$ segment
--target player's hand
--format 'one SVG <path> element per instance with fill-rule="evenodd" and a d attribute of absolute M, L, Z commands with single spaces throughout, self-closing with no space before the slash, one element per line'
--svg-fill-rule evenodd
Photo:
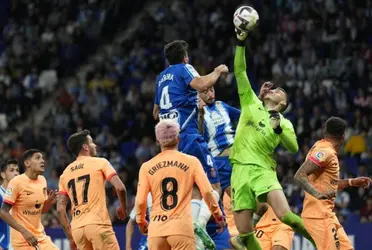
<path fill-rule="evenodd" d="M 219 218 L 215 218 L 216 222 L 217 223 L 219 227 L 217 231 L 219 233 L 221 233 L 223 231 L 227 224 L 226 223 L 225 218 L 226 217 L 222 216 Z"/>
<path fill-rule="evenodd" d="M 236 28 L 235 27 L 235 32 L 238 40 L 243 41 L 245 40 L 248 34 L 248 33 Z"/>
<path fill-rule="evenodd" d="M 121 220 L 123 220 L 127 218 L 128 217 L 128 213 L 127 213 L 126 209 L 120 206 L 119 208 L 118 206 L 116 213 L 117 211 L 117 217 Z"/>
<path fill-rule="evenodd" d="M 328 191 L 330 192 L 318 193 L 316 196 L 317 199 L 322 200 L 326 200 L 331 199 L 336 197 L 336 192 L 332 191 Z"/>
<path fill-rule="evenodd" d="M 1 247 L 0 245 L 0 250 L 5 250 Z"/>
<path fill-rule="evenodd" d="M 372 180 L 370 178 L 366 177 L 356 177 L 358 178 L 354 178 L 350 180 L 351 186 L 363 188 L 369 188 L 369 187 L 372 182 Z"/>
<path fill-rule="evenodd" d="M 221 75 L 222 74 L 227 74 L 229 73 L 229 69 L 228 68 L 225 64 L 222 64 L 220 65 L 213 70 Z"/>
<path fill-rule="evenodd" d="M 52 204 L 56 204 L 57 200 L 58 190 L 51 190 L 50 192 L 49 190 L 48 197 L 47 201 Z"/>
<path fill-rule="evenodd" d="M 270 110 L 269 112 L 270 124 L 276 134 L 281 134 L 282 132 L 282 128 L 280 126 L 280 120 L 281 120 L 279 112 L 275 110 Z"/>
<path fill-rule="evenodd" d="M 274 84 L 273 83 L 269 81 L 270 82 L 265 82 L 261 87 L 259 95 L 259 99 L 262 100 L 266 95 L 274 86 Z"/>
<path fill-rule="evenodd" d="M 148 223 L 146 220 L 144 223 L 140 224 L 138 224 L 139 228 L 139 230 L 143 235 L 147 235 L 148 233 Z"/>
<path fill-rule="evenodd" d="M 23 238 L 24 238 L 29 245 L 35 247 L 35 249 L 38 245 L 38 243 L 37 239 L 33 234 L 26 230 L 26 231 L 22 233 Z"/>

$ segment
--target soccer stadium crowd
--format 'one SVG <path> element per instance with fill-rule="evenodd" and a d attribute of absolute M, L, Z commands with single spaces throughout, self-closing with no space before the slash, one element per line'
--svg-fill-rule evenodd
<path fill-rule="evenodd" d="M 3 46 L 0 64 L 0 113 L 6 115 L 8 124 L 6 141 L 0 141 L 0 159 L 19 156 L 25 149 L 38 148 L 45 151 L 48 161 L 47 177 L 49 188 L 57 189 L 59 176 L 73 158 L 66 148 L 66 140 L 72 133 L 86 128 L 92 132 L 99 147 L 99 154 L 109 160 L 125 183 L 133 206 L 139 167 L 159 151 L 154 139 L 155 122 L 152 115 L 156 76 L 166 65 L 163 53 L 163 44 L 174 39 L 183 39 L 189 42 L 191 63 L 201 75 L 207 74 L 221 62 L 233 69 L 233 57 L 232 14 L 241 1 L 208 1 L 166 1 L 154 12 L 144 16 L 140 26 L 130 39 L 120 44 L 113 44 L 112 48 L 84 79 L 75 77 L 64 85 L 53 86 L 53 107 L 40 126 L 27 125 L 22 132 L 13 129 L 13 123 L 26 118 L 32 105 L 43 106 L 43 97 L 52 95 L 42 89 L 41 70 L 53 69 L 63 76 L 74 74 L 73 70 L 102 41 L 95 25 L 101 26 L 108 14 L 106 0 L 88 5 L 67 1 L 38 1 L 44 8 L 38 8 L 37 4 L 30 3 L 12 17 L 2 31 Z M 292 177 L 303 161 L 311 145 L 322 136 L 324 120 L 333 115 L 342 116 L 349 124 L 344 148 L 339 155 L 343 176 L 372 176 L 372 35 L 369 31 L 372 27 L 372 1 L 314 0 L 310 1 L 279 0 L 275 1 L 250 1 L 260 15 L 260 27 L 248 37 L 248 74 L 256 91 L 265 80 L 271 80 L 289 92 L 290 106 L 284 115 L 291 120 L 296 130 L 300 149 L 294 156 L 282 150 L 277 150 L 278 174 L 293 211 L 300 214 L 302 207 L 303 193 Z M 336 202 L 337 211 L 342 221 L 349 218 L 372 222 L 372 190 L 351 188 L 338 194 Z M 216 97 L 238 108 L 238 98 L 234 76 L 231 72 L 228 77 L 216 84 Z M 115 209 L 118 203 L 114 192 L 107 186 L 113 222 L 122 223 L 115 218 Z M 43 218 L 45 227 L 59 227 L 55 210 Z"/>

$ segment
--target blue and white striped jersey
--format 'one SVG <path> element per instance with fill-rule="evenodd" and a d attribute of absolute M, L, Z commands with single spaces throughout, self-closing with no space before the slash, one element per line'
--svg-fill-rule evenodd
<path fill-rule="evenodd" d="M 2 247 L 4 249 L 9 249 L 10 247 L 10 229 L 8 225 L 2 220 L 0 218 L 0 247 Z M 3 202 L 3 199 L 5 195 L 6 190 L 1 186 L 0 187 L 0 207 Z"/>
<path fill-rule="evenodd" d="M 205 114 L 204 115 L 204 138 L 208 143 L 208 148 L 214 158 L 222 152 L 233 144 L 235 135 L 235 131 L 232 126 L 232 122 L 238 121 L 240 116 L 241 111 L 240 110 L 230 106 L 225 103 L 221 101 L 216 101 L 212 104 L 204 107 Z"/>
<path fill-rule="evenodd" d="M 149 218 L 152 206 L 152 197 L 150 192 L 147 197 L 147 211 L 146 216 L 148 221 L 149 219 Z M 135 222 L 136 218 L 135 209 L 133 208 L 130 214 L 130 219 L 134 220 Z"/>

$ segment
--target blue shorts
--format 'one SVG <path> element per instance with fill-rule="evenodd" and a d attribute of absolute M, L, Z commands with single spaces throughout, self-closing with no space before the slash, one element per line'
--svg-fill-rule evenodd
<path fill-rule="evenodd" d="M 148 236 L 142 235 L 138 246 L 138 250 L 148 250 L 147 237 Z"/>
<path fill-rule="evenodd" d="M 220 180 L 221 188 L 223 192 L 227 187 L 229 187 L 231 184 L 231 178 L 232 168 L 228 156 L 223 156 L 219 157 L 215 157 L 214 160 L 217 167 L 218 172 Z"/>
<path fill-rule="evenodd" d="M 232 247 L 230 243 L 229 242 L 230 236 L 229 232 L 227 228 L 223 228 L 225 229 L 220 233 L 216 233 L 212 236 L 211 237 L 213 241 L 214 241 L 216 246 L 216 250 L 219 250 L 232 249 Z"/>
<path fill-rule="evenodd" d="M 194 156 L 199 159 L 209 180 L 211 184 L 220 183 L 218 172 L 213 158 L 208 149 L 208 145 L 202 136 L 197 134 L 187 134 L 187 132 L 183 132 L 180 136 L 179 150 L 184 153 Z"/>

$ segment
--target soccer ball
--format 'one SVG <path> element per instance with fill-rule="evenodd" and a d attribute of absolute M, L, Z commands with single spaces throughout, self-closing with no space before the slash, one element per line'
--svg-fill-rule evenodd
<path fill-rule="evenodd" d="M 253 8 L 249 6 L 241 6 L 235 11 L 233 19 L 233 22 L 236 28 L 242 31 L 247 32 L 251 31 L 257 25 L 259 20 L 259 16 L 256 10 Z"/>

